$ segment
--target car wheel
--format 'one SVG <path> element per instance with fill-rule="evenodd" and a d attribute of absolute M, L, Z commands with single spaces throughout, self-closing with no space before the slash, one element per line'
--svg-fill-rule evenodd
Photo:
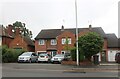
<path fill-rule="evenodd" d="M 46 62 L 50 63 L 51 62 L 50 59 Z"/>
<path fill-rule="evenodd" d="M 30 58 L 29 63 L 32 63 L 32 60 Z"/>
<path fill-rule="evenodd" d="M 38 63 L 38 60 L 36 58 L 36 63 Z"/>

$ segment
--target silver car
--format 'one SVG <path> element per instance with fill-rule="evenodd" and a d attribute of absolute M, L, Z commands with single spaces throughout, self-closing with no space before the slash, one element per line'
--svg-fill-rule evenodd
<path fill-rule="evenodd" d="M 59 54 L 55 55 L 53 58 L 52 56 L 51 63 L 57 62 L 61 63 L 62 61 L 65 57 L 63 54 Z"/>
<path fill-rule="evenodd" d="M 18 57 L 18 62 L 27 62 L 31 63 L 32 62 L 37 62 L 39 60 L 37 59 L 38 57 L 35 52 L 25 52 Z"/>

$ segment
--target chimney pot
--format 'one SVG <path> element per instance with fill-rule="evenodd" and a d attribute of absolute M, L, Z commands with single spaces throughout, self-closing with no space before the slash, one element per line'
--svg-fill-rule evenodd
<path fill-rule="evenodd" d="M 64 31 L 64 26 L 62 24 L 61 31 Z"/>
<path fill-rule="evenodd" d="M 92 25 L 89 25 L 89 30 L 92 30 Z"/>

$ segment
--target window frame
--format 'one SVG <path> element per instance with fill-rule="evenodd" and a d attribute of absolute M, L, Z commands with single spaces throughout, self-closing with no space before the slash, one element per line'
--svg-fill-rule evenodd
<path fill-rule="evenodd" d="M 62 38 L 62 44 L 64 45 L 66 41 L 66 38 Z"/>
<path fill-rule="evenodd" d="M 57 45 L 57 40 L 55 39 L 51 39 L 51 45 Z"/>
<path fill-rule="evenodd" d="M 45 40 L 43 39 L 39 39 L 39 45 L 45 45 Z"/>

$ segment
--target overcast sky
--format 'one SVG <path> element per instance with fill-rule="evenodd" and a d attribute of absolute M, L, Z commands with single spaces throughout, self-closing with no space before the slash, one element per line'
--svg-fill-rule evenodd
<path fill-rule="evenodd" d="M 41 30 L 42 29 L 60 29 L 63 24 L 65 28 L 75 28 L 75 0 L 2 0 L 0 3 L 0 8 L 1 6 L 0 13 L 0 17 L 3 17 L 1 18 L 0 19 L 0 24 L 2 24 L 5 26 L 9 25 L 7 24 L 12 24 L 16 21 L 20 21 L 26 24 L 26 27 L 33 32 L 33 37 L 34 39 Z M 78 20 L 78 28 L 84 28 L 88 27 L 89 24 L 92 24 L 92 27 L 101 27 L 104 29 L 105 33 L 115 33 L 118 37 L 118 1 L 120 1 L 120 0 L 77 0 Z"/>

